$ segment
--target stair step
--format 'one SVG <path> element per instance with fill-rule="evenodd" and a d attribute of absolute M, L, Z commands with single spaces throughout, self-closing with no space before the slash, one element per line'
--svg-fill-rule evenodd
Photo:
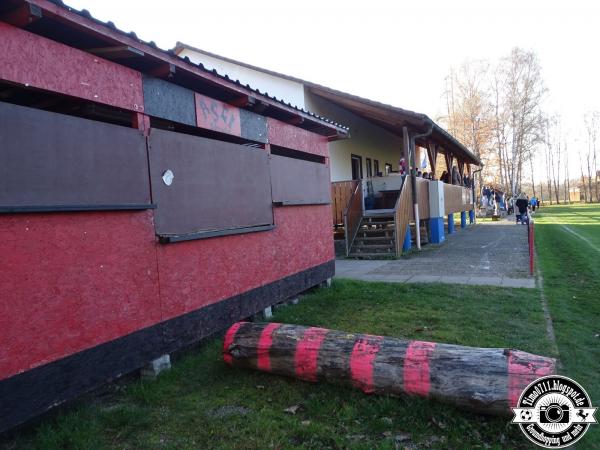
<path fill-rule="evenodd" d="M 389 244 L 370 244 L 366 245 L 360 244 L 355 244 L 353 248 L 354 249 L 359 251 L 365 249 L 371 251 L 382 250 L 386 250 L 390 251 L 394 249 L 394 246 Z"/>
<path fill-rule="evenodd" d="M 385 214 L 387 215 L 379 215 L 373 216 L 371 215 L 363 216 L 363 220 L 375 221 L 380 220 L 393 220 L 394 216 L 395 215 L 389 214 Z"/>
<path fill-rule="evenodd" d="M 356 239 L 355 237 L 355 242 L 370 242 L 375 243 L 379 242 L 383 243 L 388 242 L 394 242 L 394 239 L 395 240 L 393 236 L 359 236 L 357 235 Z"/>
<path fill-rule="evenodd" d="M 361 223 L 353 243 L 349 257 L 368 259 L 388 259 L 395 256 L 395 223 L 393 215 L 379 215 L 377 216 L 366 216 L 362 218 Z"/>
<path fill-rule="evenodd" d="M 362 225 L 369 225 L 373 226 L 384 225 L 392 225 L 396 222 L 392 219 L 388 220 L 372 221 L 364 220 L 363 218 Z"/>
<path fill-rule="evenodd" d="M 347 256 L 354 258 L 363 259 L 388 259 L 392 257 L 395 257 L 395 253 L 351 253 Z"/>
<path fill-rule="evenodd" d="M 361 233 L 371 234 L 380 233 L 391 232 L 395 232 L 395 228 L 359 228 L 358 232 Z"/>
<path fill-rule="evenodd" d="M 364 235 L 360 233 L 359 232 L 355 238 L 356 243 L 357 241 L 364 239 L 369 240 L 371 239 L 376 240 L 395 241 L 395 234 L 391 232 L 387 233 L 379 233 L 375 234 L 371 233 Z"/>
<path fill-rule="evenodd" d="M 393 218 L 388 218 L 390 219 L 372 221 L 365 218 L 362 219 L 362 224 L 367 225 L 373 225 L 388 224 L 392 224 L 395 222 Z"/>

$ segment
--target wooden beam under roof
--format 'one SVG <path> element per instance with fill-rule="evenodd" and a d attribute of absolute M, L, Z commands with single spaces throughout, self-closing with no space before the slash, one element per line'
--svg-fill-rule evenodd
<path fill-rule="evenodd" d="M 303 117 L 299 116 L 294 116 L 290 118 L 285 120 L 286 123 L 293 125 L 299 125 L 303 123 L 304 121 Z"/>
<path fill-rule="evenodd" d="M 0 20 L 17 27 L 22 28 L 40 19 L 43 15 L 40 7 L 26 1 L 25 3 L 12 10 L 0 15 Z"/>
<path fill-rule="evenodd" d="M 237 107 L 242 108 L 249 108 L 254 106 L 257 102 L 257 101 L 254 97 L 247 95 L 241 95 L 227 102 L 230 104 Z"/>
<path fill-rule="evenodd" d="M 86 51 L 95 55 L 111 60 L 123 59 L 135 57 L 142 57 L 146 54 L 144 52 L 131 46 L 127 45 L 122 45 L 118 46 L 114 46 L 95 48 L 87 49 Z"/>
<path fill-rule="evenodd" d="M 167 63 L 161 63 L 154 68 L 147 71 L 146 73 L 151 76 L 158 78 L 167 79 L 173 78 L 176 72 L 176 68 L 173 64 Z"/>

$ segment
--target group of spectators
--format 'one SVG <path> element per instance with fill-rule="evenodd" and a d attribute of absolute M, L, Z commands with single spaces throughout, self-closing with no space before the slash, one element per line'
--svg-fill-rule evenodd
<path fill-rule="evenodd" d="M 509 216 L 516 211 L 516 223 L 528 223 L 529 219 L 529 213 L 533 212 L 541 206 L 536 196 L 529 197 L 525 193 L 521 193 L 517 196 L 508 196 L 502 191 L 493 187 L 483 185 L 481 193 L 481 204 L 482 208 L 486 209 L 490 207 L 494 209 L 494 214 L 499 215 L 501 211 L 506 211 Z"/>
<path fill-rule="evenodd" d="M 496 189 L 490 186 L 484 185 L 482 188 L 482 206 L 485 210 L 489 207 L 494 207 L 495 210 L 507 210 L 506 203 L 506 194 L 498 189 Z"/>
<path fill-rule="evenodd" d="M 433 173 L 424 171 L 425 172 L 417 171 L 417 177 L 423 178 L 428 180 L 432 180 L 432 181 L 436 180 L 435 175 L 434 177 Z"/>
<path fill-rule="evenodd" d="M 472 187 L 473 182 L 469 175 L 465 173 L 462 177 L 457 167 L 453 166 L 452 170 L 450 175 L 447 171 L 443 172 L 439 180 L 445 183 L 467 187 Z M 416 175 L 417 177 L 433 181 L 437 180 L 434 174 L 431 172 L 422 171 L 418 170 Z M 402 176 L 408 174 L 408 168 L 405 160 L 401 158 L 399 165 L 399 172 Z"/>
<path fill-rule="evenodd" d="M 540 207 L 540 203 L 536 196 L 532 196 L 531 198 L 522 192 L 514 202 L 514 206 L 516 206 L 518 214 L 516 214 L 516 223 L 528 224 L 530 214 Z"/>
<path fill-rule="evenodd" d="M 472 187 L 472 180 L 467 173 L 461 176 L 459 171 L 457 167 L 453 166 L 451 173 L 444 171 L 441 176 L 440 180 L 446 183 L 456 185 L 467 187 Z"/>

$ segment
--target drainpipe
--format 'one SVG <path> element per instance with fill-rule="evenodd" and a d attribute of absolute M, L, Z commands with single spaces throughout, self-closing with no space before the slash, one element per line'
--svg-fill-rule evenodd
<path fill-rule="evenodd" d="M 415 144 L 416 139 L 420 138 L 427 137 L 433 132 L 433 123 L 430 121 L 429 128 L 425 133 L 413 135 L 410 139 L 410 156 L 412 169 L 411 170 L 411 184 L 412 190 L 414 218 L 415 218 L 416 238 L 417 249 L 421 251 L 420 232 L 420 221 L 418 203 L 416 184 L 416 175 L 417 171 L 416 167 L 415 154 L 416 153 Z M 405 126 L 404 130 L 406 130 Z"/>
<path fill-rule="evenodd" d="M 482 171 L 483 167 L 480 168 L 480 169 L 473 171 L 471 175 L 472 191 L 473 210 L 475 213 L 476 209 L 476 205 L 475 184 L 475 178 L 476 180 L 475 174 Z M 477 221 L 476 218 L 477 218 L 476 214 L 474 214 L 474 222 L 476 225 Z"/>

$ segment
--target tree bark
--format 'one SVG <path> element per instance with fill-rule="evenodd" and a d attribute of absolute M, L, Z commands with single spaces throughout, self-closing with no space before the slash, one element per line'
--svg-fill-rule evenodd
<path fill-rule="evenodd" d="M 224 361 L 232 366 L 254 369 L 313 382 L 324 381 L 352 386 L 370 394 L 423 396 L 486 414 L 510 414 L 510 408 L 515 406 L 522 391 L 528 384 L 541 376 L 555 373 L 556 360 L 511 349 L 469 347 L 420 341 L 411 341 L 388 337 L 350 333 L 320 328 L 273 323 L 254 323 L 240 322 L 233 325 L 225 335 L 223 351 Z"/>

